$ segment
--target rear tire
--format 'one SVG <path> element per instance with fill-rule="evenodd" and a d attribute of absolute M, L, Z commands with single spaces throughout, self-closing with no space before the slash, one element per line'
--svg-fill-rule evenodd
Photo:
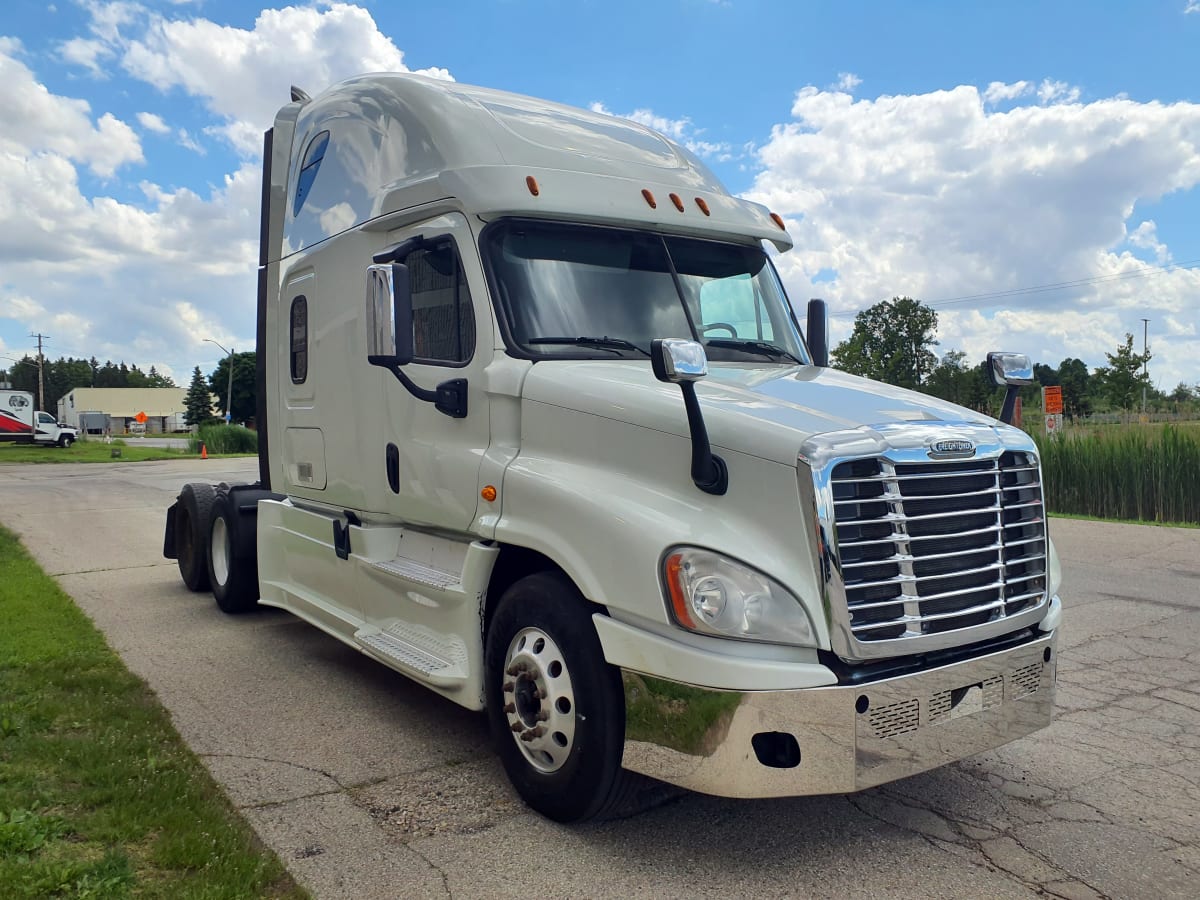
<path fill-rule="evenodd" d="M 175 544 L 178 567 L 184 584 L 192 591 L 202 591 L 209 589 L 208 560 L 208 538 L 210 527 L 211 512 L 215 491 L 212 485 L 203 483 L 190 483 L 184 485 L 179 495 L 175 519 Z"/>
<path fill-rule="evenodd" d="M 625 802 L 634 777 L 621 768 L 624 734 L 624 696 L 618 671 L 606 663 L 591 617 L 593 608 L 566 577 L 556 572 L 540 572 L 517 581 L 503 595 L 488 627 L 485 654 L 486 704 L 494 741 L 509 778 L 521 798 L 533 809 L 556 822 L 578 822 L 611 814 Z"/>
<path fill-rule="evenodd" d="M 222 490 L 217 494 L 212 507 L 208 546 L 208 577 L 217 606 L 226 614 L 239 614 L 257 608 L 259 596 L 254 519 L 244 520 L 240 519 L 234 495 Z"/>

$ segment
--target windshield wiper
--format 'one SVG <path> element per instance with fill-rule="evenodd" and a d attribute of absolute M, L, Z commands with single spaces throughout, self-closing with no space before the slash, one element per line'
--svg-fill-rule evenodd
<path fill-rule="evenodd" d="M 797 364 L 803 364 L 802 361 L 785 349 L 769 342 L 755 340 L 727 339 L 710 339 L 705 342 L 706 346 L 710 346 L 725 349 L 741 350 L 759 355 L 789 360 Z"/>
<path fill-rule="evenodd" d="M 622 350 L 630 350 L 638 352 L 646 356 L 651 356 L 648 351 L 625 339 L 604 337 L 564 337 L 537 337 L 529 339 L 526 343 L 531 344 L 559 344 L 599 348 L 618 352 Z"/>

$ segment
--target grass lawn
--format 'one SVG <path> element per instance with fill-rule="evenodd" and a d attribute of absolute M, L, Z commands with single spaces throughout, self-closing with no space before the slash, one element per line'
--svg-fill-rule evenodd
<path fill-rule="evenodd" d="M 166 713 L 146 684 L 129 672 L 90 621 L 26 553 L 12 533 L 0 528 L 0 733 L 0 895 L 7 899 L 40 897 L 103 898 L 200 898 L 305 897 L 275 856 L 258 841 L 175 731 Z"/>
<path fill-rule="evenodd" d="M 140 446 L 135 439 L 127 442 L 115 441 L 110 445 L 101 441 L 78 441 L 69 448 L 47 447 L 24 444 L 0 443 L 0 463 L 100 463 L 181 459 L 186 458 L 197 458 L 197 454 L 181 449 L 150 447 Z M 216 454 L 209 451 L 209 457 L 228 455 L 240 456 L 254 454 Z M 119 450 L 121 456 L 113 457 L 113 450 Z"/>

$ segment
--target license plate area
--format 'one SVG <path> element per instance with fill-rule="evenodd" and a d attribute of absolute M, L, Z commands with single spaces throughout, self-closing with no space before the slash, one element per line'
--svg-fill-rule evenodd
<path fill-rule="evenodd" d="M 980 713 L 986 710 L 1000 705 L 1003 700 L 1003 676 L 995 676 L 982 681 L 935 693 L 929 698 L 928 721 L 930 725 L 942 724 Z"/>

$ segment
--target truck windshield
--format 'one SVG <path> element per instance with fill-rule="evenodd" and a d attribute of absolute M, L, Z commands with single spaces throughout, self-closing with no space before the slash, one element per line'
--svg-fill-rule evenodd
<path fill-rule="evenodd" d="M 703 343 L 710 360 L 793 364 L 809 361 L 777 277 L 762 248 L 704 240 L 599 227 L 513 220 L 495 224 L 486 234 L 484 249 L 501 308 L 514 342 L 529 356 L 588 358 L 645 357 L 654 338 L 689 338 Z"/>

